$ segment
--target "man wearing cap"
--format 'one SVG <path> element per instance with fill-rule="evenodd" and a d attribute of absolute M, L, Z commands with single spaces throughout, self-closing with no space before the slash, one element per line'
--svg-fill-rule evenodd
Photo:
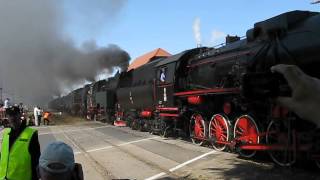
<path fill-rule="evenodd" d="M 72 148 L 63 142 L 57 141 L 50 143 L 45 149 L 41 155 L 39 161 L 39 175 L 41 180 L 83 180 L 83 173 L 82 168 L 80 164 L 75 163 L 74 154 Z"/>
<path fill-rule="evenodd" d="M 21 115 L 20 111 L 18 107 L 10 107 L 6 109 L 6 113 L 9 123 L 9 128 L 4 129 L 2 144 L 1 148 L 0 167 L 0 180 L 6 179 L 11 180 L 37 180 L 37 168 L 39 160 L 40 154 L 40 147 L 38 139 L 38 135 L 37 131 L 26 126 L 26 124 L 21 122 Z"/>

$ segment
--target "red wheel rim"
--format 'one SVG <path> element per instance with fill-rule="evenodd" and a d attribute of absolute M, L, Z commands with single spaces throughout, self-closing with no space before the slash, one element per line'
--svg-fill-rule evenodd
<path fill-rule="evenodd" d="M 241 141 L 250 144 L 255 144 L 259 143 L 259 138 L 258 134 L 259 134 L 256 123 L 248 116 L 241 116 L 237 121 L 236 123 L 235 132 L 234 131 L 235 138 L 241 138 Z"/>
<path fill-rule="evenodd" d="M 216 140 L 221 141 L 228 141 L 228 127 L 225 120 L 223 116 L 219 115 L 215 115 L 212 119 L 211 123 L 210 124 L 210 134 L 211 136 L 215 136 Z"/>
<path fill-rule="evenodd" d="M 247 144 L 258 144 L 259 142 L 259 132 L 258 127 L 256 123 L 253 118 L 247 115 L 242 115 L 244 116 L 239 117 L 236 122 L 235 124 L 234 131 L 234 137 L 236 140 L 242 142 L 240 143 L 244 145 Z M 256 151 L 252 150 L 241 150 L 241 149 L 237 152 L 243 157 L 249 158 L 253 157 L 256 153 Z"/>
<path fill-rule="evenodd" d="M 196 114 L 198 115 L 195 115 L 194 119 L 195 123 L 194 128 L 194 133 L 195 137 L 202 139 L 205 137 L 204 130 L 204 126 L 203 121 L 204 121 L 201 115 L 200 114 Z"/>
<path fill-rule="evenodd" d="M 224 116 L 219 114 L 215 114 L 211 119 L 209 126 L 209 135 L 210 139 L 214 139 L 211 142 L 212 145 L 214 149 L 221 151 L 223 151 L 226 147 L 226 145 L 219 142 L 228 142 L 229 140 L 229 129 L 228 122 Z"/>

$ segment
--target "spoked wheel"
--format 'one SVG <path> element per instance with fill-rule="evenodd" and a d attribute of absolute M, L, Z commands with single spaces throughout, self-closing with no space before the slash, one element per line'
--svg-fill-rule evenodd
<path fill-rule="evenodd" d="M 259 143 L 259 130 L 257 125 L 255 121 L 251 116 L 247 115 L 241 115 L 236 121 L 234 127 L 234 137 L 235 139 L 239 139 L 240 142 L 241 140 L 242 145 L 257 144 Z M 252 150 L 241 150 L 240 148 L 239 153 L 240 155 L 246 158 L 248 158 L 253 157 L 256 153 L 256 151 Z"/>
<path fill-rule="evenodd" d="M 201 114 L 193 114 L 191 118 L 190 127 L 190 134 L 192 142 L 197 145 L 202 145 L 205 139 L 205 135 L 206 129 L 205 122 Z"/>
<path fill-rule="evenodd" d="M 137 119 L 133 119 L 131 125 L 131 129 L 135 130 L 139 130 L 140 128 L 140 124 L 138 120 Z"/>
<path fill-rule="evenodd" d="M 143 119 L 138 119 L 138 123 L 139 125 L 138 130 L 142 132 L 145 131 L 145 120 Z"/>
<path fill-rule="evenodd" d="M 128 126 L 129 127 L 132 129 L 134 129 L 132 127 L 134 118 L 133 117 L 129 115 L 129 116 L 125 118 Z M 116 119 L 116 118 L 115 117 L 115 119 Z"/>
<path fill-rule="evenodd" d="M 159 118 L 155 120 L 152 120 L 151 124 L 150 122 L 149 132 L 152 134 L 157 134 L 162 137 L 166 137 L 167 133 L 165 132 L 167 131 L 166 128 L 167 127 L 166 123 L 163 119 Z"/>
<path fill-rule="evenodd" d="M 296 154 L 294 150 L 292 148 L 292 141 L 294 137 L 293 137 L 292 133 L 288 131 L 288 126 L 283 123 L 285 122 L 280 120 L 278 121 L 271 121 L 268 126 L 266 136 L 266 143 L 270 145 L 281 146 L 285 148 L 286 149 L 282 149 L 269 151 L 269 154 L 272 160 L 277 164 L 281 166 L 290 166 L 294 164 L 296 160 Z"/>
<path fill-rule="evenodd" d="M 142 126 L 143 131 L 150 132 L 150 120 L 144 120 L 144 121 L 143 128 Z"/>
<path fill-rule="evenodd" d="M 129 122 L 130 125 L 129 125 L 132 130 L 135 130 L 136 126 L 135 128 L 136 124 L 135 120 L 132 120 L 130 124 Z"/>
<path fill-rule="evenodd" d="M 159 126 L 160 132 L 159 130 L 159 135 L 162 137 L 167 137 L 168 133 L 167 135 L 167 132 L 169 128 L 169 126 L 167 126 L 166 122 L 162 119 L 160 119 Z"/>
<path fill-rule="evenodd" d="M 169 130 L 170 132 L 170 127 L 169 126 L 167 127 L 163 127 L 165 128 L 161 131 L 159 135 L 164 138 L 166 138 L 170 136 L 169 133 L 170 135 Z"/>
<path fill-rule="evenodd" d="M 229 125 L 228 121 L 223 115 L 219 114 L 215 114 L 211 119 L 209 125 L 209 138 L 211 139 L 211 143 L 214 149 L 216 150 L 223 151 L 226 147 L 226 145 L 215 141 L 228 142 L 229 140 L 229 136 L 230 134 L 229 129 Z"/>

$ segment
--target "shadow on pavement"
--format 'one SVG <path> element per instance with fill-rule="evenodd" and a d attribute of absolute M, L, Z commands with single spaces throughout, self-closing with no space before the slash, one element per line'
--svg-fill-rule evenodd
<path fill-rule="evenodd" d="M 229 180 L 233 179 L 246 180 L 278 180 L 287 179 L 294 180 L 296 179 L 303 180 L 320 179 L 320 175 L 319 170 L 314 167 L 312 161 L 307 164 L 301 163 L 294 167 L 280 167 L 276 165 L 271 162 L 266 158 L 267 154 L 263 154 L 265 155 L 261 157 L 259 156 L 254 159 L 247 160 L 239 158 L 225 158 L 225 162 L 218 163 L 221 165 L 216 165 L 216 167 L 212 166 L 202 170 L 209 172 L 214 179 L 224 179 Z"/>

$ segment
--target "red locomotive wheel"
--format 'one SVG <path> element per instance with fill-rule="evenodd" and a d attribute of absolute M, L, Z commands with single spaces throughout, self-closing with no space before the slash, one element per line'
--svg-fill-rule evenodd
<path fill-rule="evenodd" d="M 270 145 L 276 145 L 286 147 L 285 150 L 275 150 L 269 151 L 269 154 L 271 158 L 274 162 L 280 166 L 290 166 L 294 164 L 296 160 L 296 152 L 291 149 L 292 145 L 293 135 L 288 131 L 288 127 L 283 123 L 284 120 L 280 121 L 271 121 L 268 126 L 266 136 L 266 143 Z"/>
<path fill-rule="evenodd" d="M 226 147 L 226 145 L 215 141 L 228 142 L 229 140 L 229 134 L 230 136 L 228 121 L 223 115 L 219 114 L 215 114 L 211 119 L 209 125 L 209 138 L 214 140 L 213 141 L 211 141 L 211 143 L 214 149 L 219 151 L 223 151 Z"/>
<path fill-rule="evenodd" d="M 203 119 L 202 115 L 198 114 L 193 114 L 191 118 L 190 131 L 191 135 L 191 139 L 194 144 L 198 145 L 202 145 L 205 139 L 206 132 L 206 128 L 204 119 Z"/>
<path fill-rule="evenodd" d="M 242 115 L 237 119 L 235 124 L 234 127 L 234 138 L 236 139 L 240 138 L 239 141 L 240 141 L 244 144 L 258 144 L 259 142 L 259 130 L 257 125 L 255 121 L 251 116 L 247 115 Z M 253 157 L 256 153 L 256 151 L 252 150 L 240 150 L 239 153 L 242 156 L 248 158 Z"/>

